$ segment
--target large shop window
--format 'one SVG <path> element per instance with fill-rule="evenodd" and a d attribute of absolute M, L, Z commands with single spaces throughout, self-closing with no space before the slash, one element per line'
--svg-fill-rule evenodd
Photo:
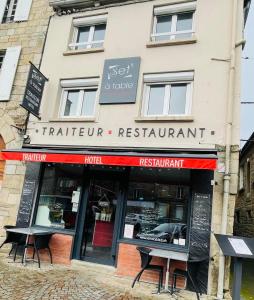
<path fill-rule="evenodd" d="M 190 192 L 189 183 L 190 170 L 146 169 L 132 168 L 128 192 L 127 205 L 125 219 L 124 234 L 124 238 L 152 241 L 167 244 L 174 244 L 183 247 L 187 244 L 187 231 Z"/>
<path fill-rule="evenodd" d="M 51 227 L 61 229 L 74 229 L 75 227 L 76 218 L 80 197 L 81 187 L 82 183 L 83 165 L 57 164 L 50 163 L 45 166 L 44 174 L 42 180 L 42 184 L 39 199 L 35 224 L 36 225 Z"/>
<path fill-rule="evenodd" d="M 185 3 L 173 5 L 164 6 L 156 7 L 154 10 L 154 22 L 153 31 L 151 37 L 152 41 L 168 40 L 183 39 L 192 38 L 194 31 L 193 21 L 194 17 L 194 13 L 196 6 L 196 2 L 191 2 L 189 3 Z"/>

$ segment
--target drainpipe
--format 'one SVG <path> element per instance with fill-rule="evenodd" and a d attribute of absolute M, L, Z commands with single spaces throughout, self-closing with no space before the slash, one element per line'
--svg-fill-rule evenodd
<path fill-rule="evenodd" d="M 236 36 L 237 16 L 238 0 L 233 0 L 232 17 L 232 22 L 231 29 L 232 27 L 231 38 L 231 42 L 230 65 L 229 73 L 228 94 L 227 105 L 226 126 L 226 130 L 225 161 L 224 187 L 223 200 L 222 214 L 221 227 L 221 234 L 227 234 L 228 211 L 228 207 L 230 192 L 230 171 L 231 153 L 232 133 L 233 111 L 234 95 L 235 71 L 236 55 L 235 51 L 236 45 Z M 218 286 L 217 295 L 217 299 L 223 299 L 224 280 L 225 270 L 225 257 L 220 249 L 219 263 Z"/>

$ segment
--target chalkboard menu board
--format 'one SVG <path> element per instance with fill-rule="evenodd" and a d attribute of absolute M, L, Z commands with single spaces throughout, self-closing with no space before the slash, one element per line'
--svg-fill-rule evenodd
<path fill-rule="evenodd" d="M 211 198 L 209 194 L 195 193 L 193 199 L 191 227 L 190 238 L 190 253 L 191 259 L 199 259 L 202 257 L 209 257 L 210 238 L 211 222 Z"/>
<path fill-rule="evenodd" d="M 188 269 L 193 274 L 195 274 L 196 281 L 198 284 L 199 288 L 203 293 L 207 293 L 208 273 L 209 262 L 210 242 L 211 216 L 211 198 L 210 194 L 195 193 L 193 198 L 192 207 L 192 213 L 190 233 L 189 259 L 190 261 Z M 188 283 L 189 289 L 193 290 L 192 284 Z M 191 263 L 192 260 L 195 263 Z"/>
<path fill-rule="evenodd" d="M 21 227 L 25 227 L 29 226 L 34 200 L 39 179 L 40 165 L 39 163 L 28 163 L 27 166 L 25 178 L 22 192 L 20 204 L 18 213 L 17 218 L 16 225 Z"/>

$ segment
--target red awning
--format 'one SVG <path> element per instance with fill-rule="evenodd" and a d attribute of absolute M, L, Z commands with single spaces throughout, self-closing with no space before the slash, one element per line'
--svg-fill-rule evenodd
<path fill-rule="evenodd" d="M 0 160 L 16 160 L 28 162 L 50 162 L 61 163 L 84 164 L 104 165 L 121 166 L 147 167 L 162 168 L 192 169 L 198 169 L 215 170 L 217 166 L 217 160 L 215 155 L 192 155 L 184 154 L 166 155 L 164 154 L 158 155 L 143 153 L 139 155 L 139 153 L 105 153 L 101 154 L 91 153 L 83 153 L 79 151 L 75 152 L 76 151 L 44 150 L 23 149 L 19 150 L 3 151 L 0 154 Z"/>

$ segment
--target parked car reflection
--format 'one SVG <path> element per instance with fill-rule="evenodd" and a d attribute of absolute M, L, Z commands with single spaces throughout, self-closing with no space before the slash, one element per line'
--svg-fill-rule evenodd
<path fill-rule="evenodd" d="M 147 240 L 157 241 L 167 243 L 173 243 L 173 240 L 177 238 L 177 239 L 182 238 L 186 239 L 186 224 L 180 223 L 163 223 L 156 227 L 152 230 L 144 233 L 137 233 L 136 238 Z"/>

